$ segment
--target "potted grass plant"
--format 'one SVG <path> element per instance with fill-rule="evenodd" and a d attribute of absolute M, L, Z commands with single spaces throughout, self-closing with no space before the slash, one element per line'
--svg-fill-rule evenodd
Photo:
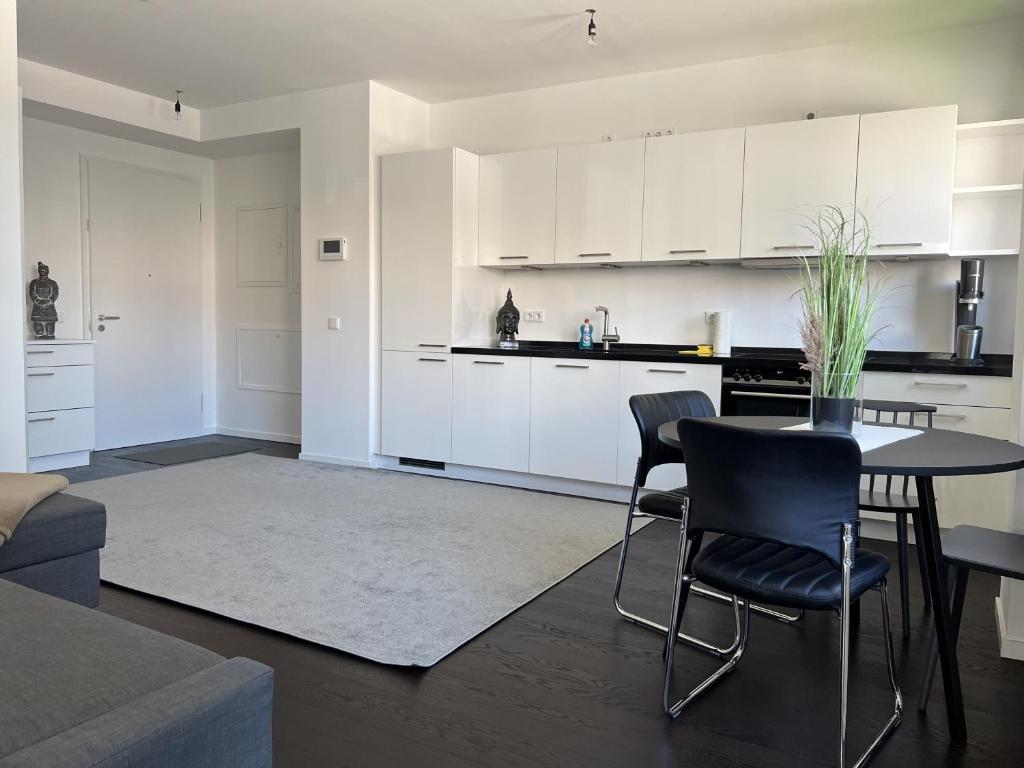
<path fill-rule="evenodd" d="M 872 328 L 883 281 L 870 279 L 868 252 L 869 233 L 866 219 L 856 209 L 850 217 L 838 206 L 821 207 L 808 224 L 808 229 L 816 243 L 819 255 L 814 261 L 802 255 L 802 287 L 800 291 L 803 313 L 800 330 L 806 361 L 803 367 L 811 372 L 811 426 L 814 430 L 852 432 L 862 417 L 862 371 L 868 346 L 877 334 Z"/>

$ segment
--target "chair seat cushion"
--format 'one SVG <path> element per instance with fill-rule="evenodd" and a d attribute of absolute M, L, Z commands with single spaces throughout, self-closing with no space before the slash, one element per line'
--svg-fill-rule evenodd
<path fill-rule="evenodd" d="M 842 571 L 823 556 L 804 549 L 759 540 L 727 536 L 720 536 L 702 548 L 693 561 L 693 573 L 701 582 L 729 593 L 772 605 L 802 609 L 832 609 L 840 606 L 842 593 Z M 851 599 L 856 599 L 882 579 L 889 570 L 889 562 L 884 556 L 865 550 L 857 550 L 851 577 Z"/>
<path fill-rule="evenodd" d="M 860 510 L 901 513 L 907 513 L 918 510 L 920 506 L 917 497 L 911 496 L 904 496 L 899 493 L 886 493 L 882 490 L 871 491 L 862 489 L 860 492 L 859 505 Z"/>
<path fill-rule="evenodd" d="M 640 497 L 637 504 L 638 509 L 641 513 L 651 516 L 673 520 L 681 520 L 681 506 L 684 498 L 689 495 L 685 486 L 668 491 L 659 491 L 647 493 Z"/>

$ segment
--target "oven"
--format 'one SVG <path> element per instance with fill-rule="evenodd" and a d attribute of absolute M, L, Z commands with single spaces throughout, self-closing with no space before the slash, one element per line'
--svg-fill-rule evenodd
<path fill-rule="evenodd" d="M 769 366 L 724 366 L 721 393 L 721 416 L 771 416 L 808 417 L 810 409 L 810 389 L 809 375 L 796 364 Z"/>

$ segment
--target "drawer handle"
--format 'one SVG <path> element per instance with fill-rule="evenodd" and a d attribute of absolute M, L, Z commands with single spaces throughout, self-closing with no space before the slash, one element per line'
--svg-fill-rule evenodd
<path fill-rule="evenodd" d="M 960 414 L 952 414 L 936 412 L 932 415 L 936 418 L 943 418 L 952 420 L 957 421 L 963 421 L 967 419 L 966 415 Z"/>
<path fill-rule="evenodd" d="M 30 377 L 50 376 L 54 376 L 56 372 L 50 371 L 52 372 L 37 372 L 27 373 L 26 375 Z"/>
<path fill-rule="evenodd" d="M 530 257 L 527 255 L 514 255 L 510 256 L 499 256 L 499 260 L 524 260 Z"/>
<path fill-rule="evenodd" d="M 29 423 L 38 422 L 42 422 L 53 421 L 57 418 L 53 416 L 48 417 L 30 418 L 28 420 Z"/>
<path fill-rule="evenodd" d="M 915 386 L 924 386 L 939 387 L 956 388 L 960 389 L 965 388 L 968 386 L 966 382 L 953 382 L 931 381 L 917 379 L 913 382 Z"/>
<path fill-rule="evenodd" d="M 667 252 L 670 254 L 675 255 L 682 254 L 686 254 L 707 253 L 707 249 L 674 249 Z"/>
<path fill-rule="evenodd" d="M 448 361 L 441 358 L 429 358 L 421 357 L 417 360 L 427 362 L 440 362 L 444 363 Z"/>
<path fill-rule="evenodd" d="M 27 350 L 27 354 L 31 355 L 36 354 L 53 354 L 56 350 Z"/>
<path fill-rule="evenodd" d="M 474 364 L 491 365 L 505 365 L 504 361 L 477 360 L 472 361 Z"/>
<path fill-rule="evenodd" d="M 421 343 L 417 345 L 422 348 L 447 348 L 448 345 L 444 344 L 435 344 Z"/>
<path fill-rule="evenodd" d="M 582 258 L 597 257 L 611 257 L 613 254 L 610 252 L 592 252 L 588 253 L 578 253 L 578 257 Z"/>
<path fill-rule="evenodd" d="M 923 246 L 923 242 L 902 242 L 900 243 L 878 243 L 874 244 L 874 247 L 879 248 L 906 247 L 919 247 Z"/>
<path fill-rule="evenodd" d="M 590 367 L 589 365 L 569 364 L 556 364 L 555 367 L 558 368 L 583 369 L 589 369 Z"/>
<path fill-rule="evenodd" d="M 688 372 L 685 370 L 679 370 L 659 368 L 649 368 L 647 372 L 659 373 L 678 374 L 682 375 Z"/>

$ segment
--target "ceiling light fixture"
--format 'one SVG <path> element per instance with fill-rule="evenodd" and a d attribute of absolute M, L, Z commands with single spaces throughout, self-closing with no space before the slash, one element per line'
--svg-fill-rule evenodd
<path fill-rule="evenodd" d="M 180 100 L 180 96 L 184 92 L 180 90 L 176 90 L 176 100 L 174 105 L 174 109 L 176 120 L 182 120 L 182 106 Z"/>
<path fill-rule="evenodd" d="M 586 9 L 585 13 L 589 14 L 590 16 L 587 32 L 587 45 L 591 47 L 597 47 L 597 29 L 594 17 L 596 10 L 594 9 Z"/>

